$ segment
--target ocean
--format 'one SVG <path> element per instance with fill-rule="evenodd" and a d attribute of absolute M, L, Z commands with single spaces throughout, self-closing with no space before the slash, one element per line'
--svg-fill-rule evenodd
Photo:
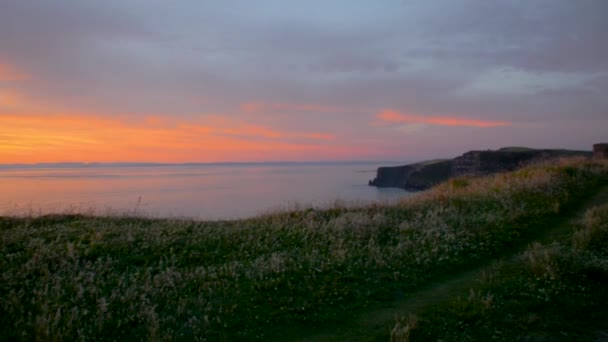
<path fill-rule="evenodd" d="M 95 215 L 133 215 L 155 217 L 188 218 L 203 220 L 234 219 L 246 218 L 266 213 L 306 207 L 322 208 L 338 204 L 351 206 L 379 202 L 392 203 L 412 194 L 400 189 L 381 189 L 368 186 L 368 180 L 374 178 L 377 167 L 383 165 L 397 165 L 384 163 L 258 163 L 252 164 L 136 165 L 97 165 L 26 167 L 0 167 L 0 214 L 5 216 L 40 215 L 52 213 L 79 213 Z"/>

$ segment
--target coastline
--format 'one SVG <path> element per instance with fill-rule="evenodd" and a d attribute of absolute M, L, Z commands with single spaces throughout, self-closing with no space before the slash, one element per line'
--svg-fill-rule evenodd
<path fill-rule="evenodd" d="M 415 197 L 393 205 L 373 205 L 361 208 L 308 209 L 268 214 L 245 220 L 215 222 L 131 217 L 119 218 L 51 215 L 37 218 L 0 218 L 3 288 L 0 309 L 3 316 L 15 318 L 0 324 L 0 336 L 8 338 L 15 336 L 45 339 L 102 337 L 124 339 L 183 338 L 267 340 L 270 336 L 281 336 L 288 340 L 319 334 L 328 329 L 344 329 L 356 316 L 383 305 L 390 305 L 441 280 L 478 267 L 479 263 L 510 252 L 513 246 L 525 246 L 534 241 L 540 228 L 547 229 L 565 220 L 608 181 L 607 161 L 572 159 L 530 166 L 514 172 L 485 177 L 453 179 Z M 389 328 L 380 333 L 388 339 Z"/>

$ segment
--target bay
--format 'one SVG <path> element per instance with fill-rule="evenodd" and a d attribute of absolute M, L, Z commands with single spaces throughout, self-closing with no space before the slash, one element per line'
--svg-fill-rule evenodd
<path fill-rule="evenodd" d="M 112 165 L 21 167 L 0 168 L 0 215 L 23 216 L 34 216 L 52 213 L 80 213 L 94 215 L 136 215 L 141 216 L 191 218 L 203 220 L 232 219 L 246 218 L 270 212 L 312 207 L 320 208 L 336 205 L 363 205 L 375 202 L 391 203 L 412 194 L 400 189 L 382 189 L 368 186 L 366 182 L 374 177 L 376 168 L 387 163 L 257 163 L 251 164 L 136 165 Z"/>

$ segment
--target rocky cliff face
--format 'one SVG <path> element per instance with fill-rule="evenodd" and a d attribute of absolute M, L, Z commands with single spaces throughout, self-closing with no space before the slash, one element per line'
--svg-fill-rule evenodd
<path fill-rule="evenodd" d="M 426 189 L 450 177 L 452 170 L 451 160 L 439 160 L 435 161 L 392 167 L 380 167 L 377 171 L 377 175 L 375 179 L 370 181 L 368 185 L 380 187 L 395 187 L 413 191 Z"/>
<path fill-rule="evenodd" d="M 529 163 L 541 160 L 569 156 L 581 156 L 590 157 L 593 153 L 585 151 L 555 150 L 540 150 L 524 148 L 505 148 L 495 151 L 471 151 L 451 160 L 438 160 L 393 167 L 380 167 L 377 171 L 377 177 L 369 182 L 369 186 L 386 187 L 396 187 L 411 191 L 425 190 L 454 176 L 469 175 L 481 175 L 514 170 Z"/>

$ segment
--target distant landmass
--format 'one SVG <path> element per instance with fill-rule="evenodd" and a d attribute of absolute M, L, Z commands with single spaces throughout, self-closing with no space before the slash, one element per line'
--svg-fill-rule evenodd
<path fill-rule="evenodd" d="M 401 188 L 410 191 L 416 191 L 425 190 L 452 177 L 464 175 L 479 175 L 510 171 L 535 161 L 561 157 L 581 156 L 590 157 L 594 154 L 590 151 L 581 151 L 561 149 L 536 149 L 524 147 L 505 147 L 497 150 L 471 151 L 453 159 L 439 159 L 399 166 L 378 168 L 376 178 L 369 181 L 369 186 Z"/>

